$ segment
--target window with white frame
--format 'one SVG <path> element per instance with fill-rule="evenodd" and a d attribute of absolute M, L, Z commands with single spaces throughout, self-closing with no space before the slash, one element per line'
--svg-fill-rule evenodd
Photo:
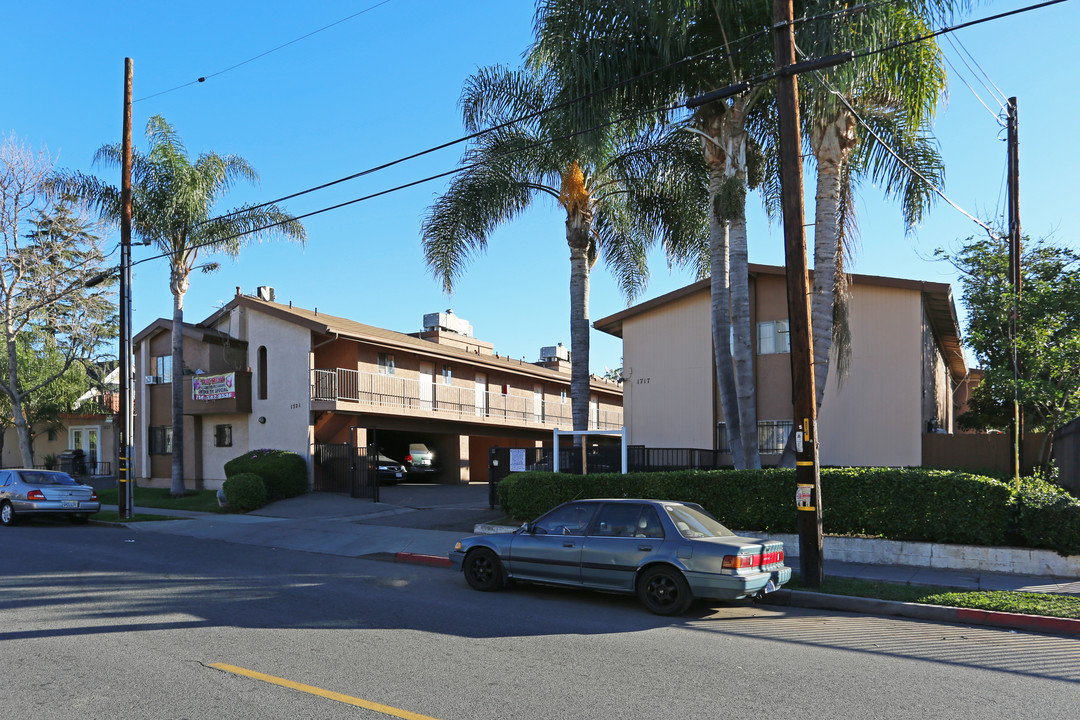
<path fill-rule="evenodd" d="M 166 355 L 164 356 L 157 356 L 153 358 L 155 370 L 154 375 L 158 378 L 157 383 L 171 383 L 172 375 L 172 355 Z"/>
<path fill-rule="evenodd" d="M 452 385 L 452 369 L 450 365 L 444 365 L 442 369 L 442 376 L 444 385 Z"/>
<path fill-rule="evenodd" d="M 560 404 L 566 404 L 568 397 L 567 391 L 565 389 L 560 391 Z"/>
<path fill-rule="evenodd" d="M 788 320 L 782 320 L 757 322 L 758 338 L 758 346 L 757 351 L 759 355 L 785 353 L 790 353 L 789 328 Z"/>
<path fill-rule="evenodd" d="M 393 354 L 380 352 L 378 355 L 378 370 L 380 374 L 389 375 L 395 375 L 395 359 Z"/>

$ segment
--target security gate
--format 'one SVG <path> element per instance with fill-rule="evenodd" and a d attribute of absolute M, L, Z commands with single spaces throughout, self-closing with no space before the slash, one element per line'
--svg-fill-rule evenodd
<path fill-rule="evenodd" d="M 314 462 L 314 490 L 320 492 L 348 493 L 351 497 L 368 498 L 378 502 L 379 498 L 378 491 L 377 470 L 374 466 L 375 453 L 370 452 L 368 447 L 355 447 L 349 443 L 317 443 L 315 447 Z"/>

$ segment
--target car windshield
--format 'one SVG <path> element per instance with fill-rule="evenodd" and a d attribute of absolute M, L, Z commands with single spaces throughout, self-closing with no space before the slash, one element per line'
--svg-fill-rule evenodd
<path fill-rule="evenodd" d="M 62 472 L 30 471 L 22 471 L 20 475 L 24 483 L 31 485 L 79 485 L 79 483 L 67 474 Z"/>
<path fill-rule="evenodd" d="M 664 509 L 684 538 L 692 539 L 735 536 L 734 533 L 716 520 L 698 505 L 686 504 L 665 504 Z"/>

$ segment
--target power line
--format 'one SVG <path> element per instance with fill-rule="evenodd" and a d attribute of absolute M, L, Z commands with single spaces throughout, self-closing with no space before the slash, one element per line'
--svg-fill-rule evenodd
<path fill-rule="evenodd" d="M 581 97 L 530 114 L 385 164 L 368 170 L 275 200 L 249 207 L 205 221 L 202 224 L 229 217 L 353 179 L 422 155 L 460 143 L 574 103 L 586 100 L 596 95 L 682 63 L 697 59 L 718 49 L 714 49 L 685 58 Z M 195 245 L 184 250 L 195 250 L 279 226 L 286 223 L 320 214 L 465 171 L 477 166 L 472 164 L 328 207 L 213 241 Z M 849 59 L 865 57 L 919 42 L 961 29 L 1060 3 L 1067 0 L 1049 0 L 1042 3 L 940 29 L 917 37 L 892 43 L 882 47 L 840 54 L 833 58 Z M 955 203 L 938 187 L 896 153 L 858 114 L 843 95 L 829 85 L 819 73 L 815 72 L 818 80 L 845 105 L 861 125 L 891 154 L 948 204 L 994 236 L 993 229 Z M 656 108 L 518 149 L 517 152 L 533 147 L 582 134 L 648 114 L 656 114 L 686 107 L 692 99 L 661 108 Z M 786 73 L 792 72 L 792 68 L 782 68 L 746 82 L 748 87 L 760 84 Z M 132 265 L 177 254 L 169 252 L 142 259 Z M 821 61 L 811 61 L 802 65 L 814 66 Z M 763 33 L 756 33 L 745 37 L 752 39 Z"/>
<path fill-rule="evenodd" d="M 392 1 L 390 0 L 383 0 L 362 10 L 317 29 L 231 66 L 205 76 L 201 76 L 195 80 L 132 101 L 138 102 L 170 93 L 189 86 L 201 83 L 254 61 L 321 32 L 366 13 Z"/>

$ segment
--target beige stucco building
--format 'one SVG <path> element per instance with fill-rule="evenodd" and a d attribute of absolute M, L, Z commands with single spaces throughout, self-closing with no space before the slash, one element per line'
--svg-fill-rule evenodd
<path fill-rule="evenodd" d="M 534 447 L 551 442 L 553 429 L 571 429 L 569 353 L 561 345 L 542 349 L 540 361 L 531 363 L 498 355 L 491 344 L 473 337 L 470 325 L 450 312 L 424 315 L 424 332 L 405 334 L 273 301 L 273 289 L 260 287 L 258 296 L 238 295 L 203 322 L 184 326 L 185 476 L 191 487 L 217 488 L 224 481 L 224 463 L 252 449 L 269 448 L 294 451 L 308 460 L 314 484 L 313 456 L 320 445 L 346 443 L 361 448 L 373 441 L 398 461 L 408 443 L 421 442 L 433 448 L 442 461 L 438 481 L 450 483 L 486 480 L 489 447 Z M 136 367 L 134 476 L 138 481 L 165 484 L 171 473 L 171 321 L 157 320 L 134 337 Z M 618 384 L 595 377 L 591 384 L 590 429 L 617 430 L 622 427 L 622 389 Z"/>
<path fill-rule="evenodd" d="M 820 461 L 824 465 L 920 466 L 923 455 L 923 436 L 929 432 L 953 432 L 958 398 L 953 396 L 967 375 L 951 291 L 947 284 L 858 275 L 850 275 L 851 362 L 849 375 L 839 380 L 832 362 L 819 417 Z M 623 339 L 624 406 L 629 443 L 651 447 L 687 447 L 723 450 L 727 445 L 713 362 L 709 280 L 704 280 L 594 322 L 595 327 Z M 790 359 L 787 337 L 787 307 L 784 268 L 750 265 L 750 291 L 759 440 L 765 464 L 775 463 L 790 430 L 792 415 Z"/>

